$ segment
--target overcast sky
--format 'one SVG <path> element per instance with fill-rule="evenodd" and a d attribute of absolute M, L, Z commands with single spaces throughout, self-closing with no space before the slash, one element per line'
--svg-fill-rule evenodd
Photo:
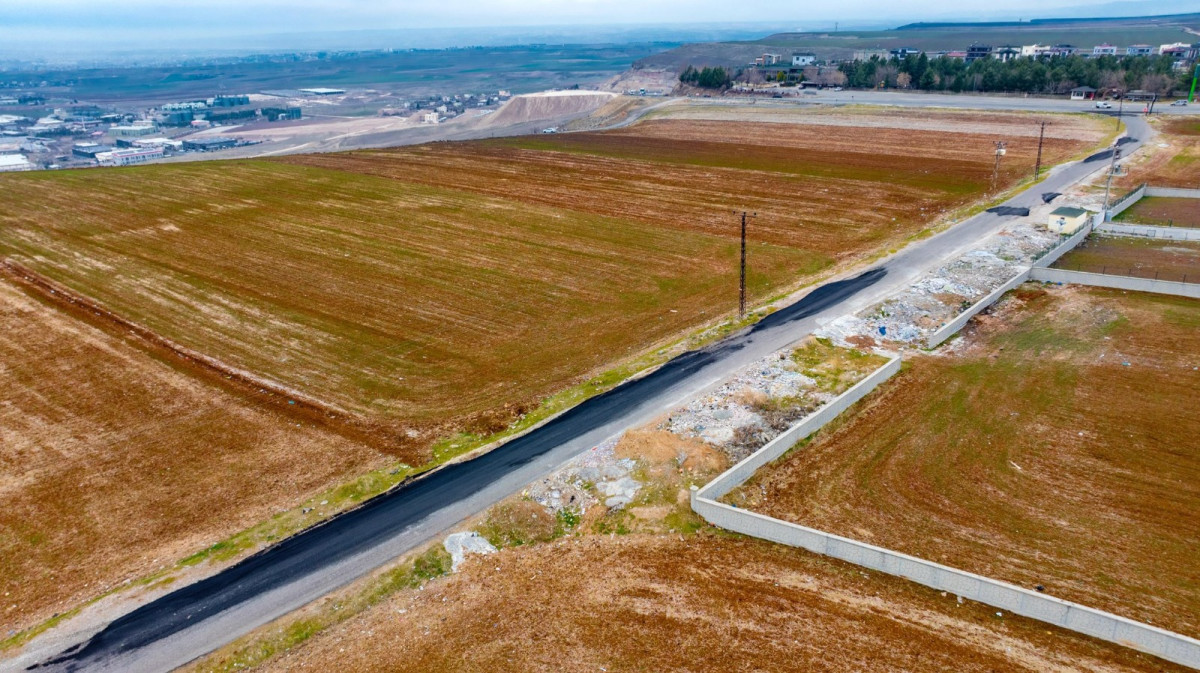
<path fill-rule="evenodd" d="M 1097 14 L 1156 14 L 1188 10 L 1189 0 L 1120 1 L 1100 4 L 1103 0 L 946 0 L 917 2 L 902 0 L 839 0 L 832 2 L 784 2 L 773 0 L 0 0 L 0 47 L 49 41 L 68 49 L 72 40 L 100 43 L 187 40 L 200 36 L 234 36 L 326 31 L 475 27 L 725 22 L 779 22 L 790 27 L 815 30 L 831 27 L 834 20 L 849 24 L 867 21 L 891 25 L 920 20 L 1023 19 L 1093 12 Z"/>

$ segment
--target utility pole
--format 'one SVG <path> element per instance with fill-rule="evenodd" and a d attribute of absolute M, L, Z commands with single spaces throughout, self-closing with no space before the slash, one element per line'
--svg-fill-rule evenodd
<path fill-rule="evenodd" d="M 1122 94 L 1119 100 L 1119 105 L 1118 112 L 1116 116 L 1116 123 L 1115 130 L 1120 131 L 1121 117 L 1123 113 L 1123 109 L 1124 95 Z"/>
<path fill-rule="evenodd" d="M 1194 102 L 1195 95 L 1197 87 L 1197 80 L 1200 79 L 1200 63 L 1198 63 L 1194 71 L 1193 81 L 1191 87 L 1188 98 L 1188 104 Z"/>
<path fill-rule="evenodd" d="M 992 180 L 991 191 L 994 193 L 997 187 L 998 173 L 1001 157 L 1006 153 L 1006 141 L 995 141 L 995 160 Z"/>
<path fill-rule="evenodd" d="M 1035 182 L 1040 178 L 1040 169 L 1042 161 L 1042 154 L 1044 138 L 1044 133 L 1047 122 L 1043 120 L 1040 124 L 1041 129 L 1040 131 L 1036 162 L 1035 167 L 1035 177 L 1034 175 Z"/>
<path fill-rule="evenodd" d="M 755 218 L 757 213 L 748 213 L 744 211 L 741 214 L 741 239 L 740 262 L 739 303 L 739 318 L 744 318 L 746 311 L 746 241 L 747 217 Z"/>
<path fill-rule="evenodd" d="M 1113 150 L 1112 159 L 1110 163 L 1110 167 L 1106 183 L 1106 187 L 1103 210 L 1105 219 L 1107 219 L 1107 212 L 1109 208 L 1109 201 L 1112 178 L 1115 172 L 1115 165 L 1117 160 L 1120 156 L 1121 150 L 1119 146 L 1114 146 Z"/>

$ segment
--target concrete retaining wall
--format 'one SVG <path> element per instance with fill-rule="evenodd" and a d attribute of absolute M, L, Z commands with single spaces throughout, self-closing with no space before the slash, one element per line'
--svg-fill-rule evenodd
<path fill-rule="evenodd" d="M 762 466 L 777 459 L 899 371 L 901 359 L 897 356 L 822 408 L 806 417 L 783 434 L 699 489 L 692 487 L 691 508 L 708 522 L 724 529 L 829 556 L 888 574 L 905 578 L 940 591 L 945 591 L 1010 612 L 1142 651 L 1178 664 L 1200 669 L 1200 641 L 1122 617 L 1083 606 L 1017 586 L 865 543 L 734 507 L 715 501 L 746 481 Z M 1055 273 L 1059 270 L 1034 268 L 1033 274 Z"/>
<path fill-rule="evenodd" d="M 1165 240 L 1200 241 L 1200 229 L 1179 227 L 1161 227 L 1149 225 L 1140 225 L 1109 222 L 1096 227 L 1096 231 L 1109 234 L 1123 236 L 1140 237 Z"/>
<path fill-rule="evenodd" d="M 782 434 L 704 486 L 700 493 L 704 498 L 719 499 L 748 479 L 762 466 L 780 457 L 797 443 L 814 433 L 830 421 L 869 393 L 900 370 L 901 360 L 899 356 L 894 356 L 884 365 L 836 398 L 802 419 Z"/>
<path fill-rule="evenodd" d="M 1058 269 L 1034 268 L 1029 279 L 1044 282 L 1067 283 L 1180 296 L 1200 299 L 1200 272 L 1197 273 L 1197 283 L 1159 280 Z"/>
<path fill-rule="evenodd" d="M 1147 187 L 1143 196 L 1154 197 L 1198 198 L 1200 198 L 1200 189 L 1189 189 L 1158 187 Z"/>
<path fill-rule="evenodd" d="M 887 574 L 902 577 L 940 591 L 945 591 L 1010 612 L 1142 651 L 1185 666 L 1200 668 L 1200 641 L 1135 621 L 992 579 L 861 542 L 740 509 L 702 497 L 693 490 L 691 508 L 708 521 L 722 528 L 833 557 Z"/>
<path fill-rule="evenodd" d="M 1112 206 L 1105 214 L 1105 221 L 1112 220 L 1112 219 L 1133 205 L 1144 196 L 1148 186 L 1143 182 L 1139 187 L 1116 202 Z"/>
<path fill-rule="evenodd" d="M 926 341 L 926 347 L 932 349 L 944 342 L 956 333 L 974 316 L 992 304 L 1009 291 L 1029 279 L 1029 271 L 1019 274 L 978 301 L 954 319 L 929 336 Z M 1092 231 L 1092 225 L 1088 224 L 1033 263 L 1034 267 L 1047 266 L 1078 245 Z"/>

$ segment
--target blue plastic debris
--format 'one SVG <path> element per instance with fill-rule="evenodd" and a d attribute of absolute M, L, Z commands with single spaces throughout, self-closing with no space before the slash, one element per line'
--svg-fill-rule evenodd
<path fill-rule="evenodd" d="M 881 336 L 886 336 L 886 326 L 881 325 L 878 329 Z"/>

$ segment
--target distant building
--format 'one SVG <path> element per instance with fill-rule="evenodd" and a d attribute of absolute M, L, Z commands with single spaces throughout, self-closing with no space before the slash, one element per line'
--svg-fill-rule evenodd
<path fill-rule="evenodd" d="M 343 89 L 317 87 L 315 88 L 306 88 L 298 89 L 302 93 L 321 96 L 345 94 L 347 92 Z"/>
<path fill-rule="evenodd" d="M 964 60 L 968 63 L 981 59 L 991 58 L 992 48 L 990 45 L 971 44 L 967 49 Z"/>
<path fill-rule="evenodd" d="M 1131 45 L 1126 48 L 1126 54 L 1130 56 L 1143 56 L 1154 55 L 1156 51 L 1155 47 L 1148 45 L 1138 44 L 1140 45 Z"/>
<path fill-rule="evenodd" d="M 817 60 L 815 54 L 809 53 L 794 53 L 792 56 L 792 67 L 803 67 L 811 65 Z"/>
<path fill-rule="evenodd" d="M 1070 96 L 1071 100 L 1090 100 L 1095 98 L 1096 89 L 1086 86 L 1081 86 L 1075 88 L 1070 91 Z"/>
<path fill-rule="evenodd" d="M 164 154 L 163 147 L 153 148 L 133 148 L 113 150 L 109 152 L 99 153 L 96 158 L 102 166 L 123 166 L 143 163 L 155 158 L 161 158 Z"/>
<path fill-rule="evenodd" d="M 35 169 L 35 165 L 28 161 L 28 160 L 23 154 L 0 154 L 0 172 L 11 172 L 30 171 Z"/>
<path fill-rule="evenodd" d="M 194 110 L 178 110 L 166 112 L 161 115 L 161 123 L 166 126 L 186 126 L 194 120 Z"/>
<path fill-rule="evenodd" d="M 768 53 L 764 53 L 761 58 L 761 65 L 774 65 L 779 63 L 782 61 L 782 57 L 780 54 Z"/>
<path fill-rule="evenodd" d="M 1071 56 L 1078 52 L 1077 48 L 1068 44 L 1060 44 L 1052 46 L 1047 54 L 1050 56 Z"/>
<path fill-rule="evenodd" d="M 209 137 L 207 138 L 186 139 L 182 141 L 182 149 L 190 151 L 214 151 L 231 148 L 237 146 L 237 140 L 233 138 L 219 137 Z"/>
<path fill-rule="evenodd" d="M 94 143 L 76 143 L 72 149 L 72 154 L 77 157 L 89 159 L 96 159 L 97 155 L 113 151 L 113 147 Z"/>
<path fill-rule="evenodd" d="M 965 60 L 967 56 L 967 52 L 960 50 L 953 50 L 945 52 L 942 56 L 946 58 L 951 58 L 961 60 Z"/>
<path fill-rule="evenodd" d="M 1093 47 L 1092 56 L 1097 57 L 1109 55 L 1116 56 L 1118 49 L 1118 47 L 1105 43 L 1106 44 L 1097 45 Z"/>
<path fill-rule="evenodd" d="M 174 149 L 181 149 L 183 144 L 181 140 L 176 140 L 163 137 L 156 138 L 142 138 L 131 140 L 133 147 L 144 147 L 149 148 L 158 147 Z"/>
<path fill-rule="evenodd" d="M 913 47 L 901 47 L 899 48 L 889 50 L 889 56 L 894 58 L 903 59 L 910 55 L 918 55 L 923 51 Z"/>
<path fill-rule="evenodd" d="M 264 108 L 260 110 L 260 114 L 272 122 L 279 121 L 298 120 L 302 118 L 302 110 L 298 107 L 291 107 L 287 108 Z"/>
<path fill-rule="evenodd" d="M 1186 43 L 1177 42 L 1172 44 L 1164 44 L 1159 47 L 1159 53 L 1165 56 L 1170 56 L 1178 62 L 1195 60 L 1200 54 L 1200 44 L 1190 45 Z"/>
<path fill-rule="evenodd" d="M 1051 48 L 1049 45 L 1042 45 L 1035 44 L 1031 45 L 1023 45 L 1020 49 L 1020 55 L 1023 57 L 1032 58 L 1036 58 L 1044 56 L 1048 54 Z"/>
<path fill-rule="evenodd" d="M 1084 209 L 1064 206 L 1057 208 L 1050 213 L 1048 217 L 1047 227 L 1050 232 L 1057 233 L 1061 235 L 1070 235 L 1075 233 L 1085 225 L 1090 213 Z"/>
<path fill-rule="evenodd" d="M 108 133 L 115 137 L 138 137 L 152 135 L 157 133 L 157 128 L 152 125 L 129 125 L 125 126 L 113 126 L 108 129 Z"/>
<path fill-rule="evenodd" d="M 421 119 L 422 123 L 433 124 L 439 123 L 439 114 L 436 112 L 430 112 L 422 115 Z"/>
<path fill-rule="evenodd" d="M 991 54 L 992 58 L 1005 62 L 1012 60 L 1021 56 L 1021 49 L 1010 45 L 1006 45 L 993 49 Z"/>
<path fill-rule="evenodd" d="M 238 107 L 250 104 L 250 99 L 248 95 L 219 95 L 207 101 L 208 107 Z"/>
<path fill-rule="evenodd" d="M 161 110 L 164 112 L 191 111 L 207 109 L 208 105 L 207 101 L 199 100 L 195 101 L 172 103 L 168 103 L 161 106 Z"/>
<path fill-rule="evenodd" d="M 867 49 L 853 51 L 852 60 L 857 61 L 868 61 L 875 57 L 886 59 L 889 53 L 885 50 L 879 49 Z"/>

